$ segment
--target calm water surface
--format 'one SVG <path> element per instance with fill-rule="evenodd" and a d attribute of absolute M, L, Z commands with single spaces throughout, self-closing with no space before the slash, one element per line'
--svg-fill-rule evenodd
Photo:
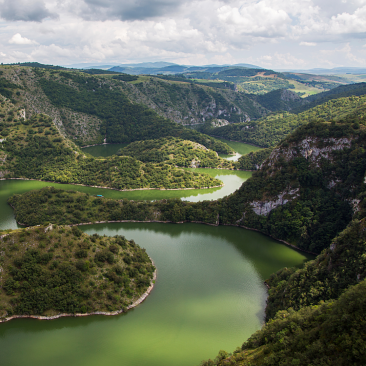
<path fill-rule="evenodd" d="M 256 151 L 262 148 L 256 146 L 239 142 L 232 141 L 220 138 L 217 139 L 226 143 L 233 148 L 236 153 L 235 155 L 218 154 L 219 156 L 228 160 L 236 161 L 243 155 L 247 154 L 252 151 Z M 88 147 L 82 149 L 83 151 L 92 155 L 92 156 L 99 157 L 101 156 L 104 157 L 110 156 L 116 154 L 120 148 L 127 146 L 129 144 L 106 144 L 104 145 L 99 145 Z"/>
<path fill-rule="evenodd" d="M 7 199 L 14 194 L 20 194 L 31 190 L 40 189 L 47 186 L 53 186 L 57 188 L 68 190 L 75 190 L 95 195 L 103 195 L 104 197 L 118 199 L 125 198 L 133 200 L 157 200 L 167 198 L 179 198 L 190 201 L 195 202 L 203 200 L 209 200 L 221 198 L 233 192 L 241 186 L 241 184 L 251 176 L 251 172 L 210 169 L 195 169 L 195 171 L 207 173 L 223 181 L 224 186 L 220 188 L 189 190 L 153 190 L 127 191 L 123 192 L 114 190 L 79 186 L 75 185 L 53 183 L 37 181 L 30 181 L 14 180 L 0 181 L 0 229 L 13 229 L 17 227 L 16 223 L 13 216 L 13 211 L 11 207 L 7 205 Z"/>
<path fill-rule="evenodd" d="M 219 156 L 228 160 L 237 161 L 241 156 L 249 153 L 253 151 L 257 151 L 261 149 L 260 147 L 249 144 L 233 141 L 228 140 L 221 138 L 219 138 L 215 137 L 219 140 L 224 142 L 234 149 L 233 150 L 237 153 L 234 156 L 232 155 L 219 154 Z"/>
<path fill-rule="evenodd" d="M 148 224 L 128 223 L 124 224 L 105 224 L 82 227 L 89 234 L 124 235 L 146 248 L 158 268 L 158 275 L 155 288 L 145 302 L 125 315 L 110 317 L 95 316 L 86 318 L 65 318 L 52 321 L 16 320 L 0 325 L 0 364 L 22 366 L 50 365 L 59 366 L 101 365 L 138 366 L 144 365 L 159 366 L 175 366 L 198 365 L 202 359 L 215 356 L 220 349 L 233 350 L 262 325 L 267 290 L 262 281 L 273 272 L 284 266 L 300 265 L 307 259 L 303 255 L 257 233 L 233 227 L 214 227 L 196 224 Z"/>
<path fill-rule="evenodd" d="M 155 262 L 159 273 L 155 287 L 145 302 L 127 314 L 111 317 L 96 316 L 81 318 L 63 318 L 51 321 L 42 321 L 22 319 L 0 324 L 0 365 L 11 366 L 87 366 L 177 366 L 198 365 L 202 359 L 213 358 L 220 349 L 232 350 L 241 345 L 263 322 L 266 292 L 263 282 L 270 274 L 285 266 L 300 266 L 307 260 L 306 256 L 256 232 L 225 226 L 216 227 L 194 224 L 125 223 L 92 225 L 81 227 L 87 234 L 124 235 L 144 247 Z M 216 198 L 219 190 L 202 190 L 198 192 L 182 191 L 151 191 L 121 192 L 84 187 L 32 181 L 0 181 L 0 229 L 16 228 L 12 210 L 6 203 L 7 198 L 14 193 L 19 193 L 49 185 L 117 198 L 122 197 L 137 199 L 155 199 L 170 196 L 193 200 Z M 248 176 L 236 174 L 245 172 L 216 171 L 203 169 L 211 174 L 218 174 L 220 179 L 227 179 L 228 193 L 234 192 Z"/>
<path fill-rule="evenodd" d="M 106 157 L 117 154 L 118 150 L 128 145 L 127 143 L 123 144 L 106 144 L 87 147 L 82 149 L 85 153 L 88 153 L 96 157 Z"/>

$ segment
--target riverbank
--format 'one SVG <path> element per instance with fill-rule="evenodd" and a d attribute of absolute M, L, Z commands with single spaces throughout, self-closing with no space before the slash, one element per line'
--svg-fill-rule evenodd
<path fill-rule="evenodd" d="M 88 313 L 62 313 L 52 316 L 30 315 L 15 315 L 1 319 L 0 317 L 0 324 L 14 319 L 19 319 L 26 318 L 42 320 L 52 320 L 57 319 L 63 317 L 82 317 L 96 315 L 115 316 L 127 311 L 137 306 L 146 300 L 146 299 L 151 292 L 154 287 L 156 281 L 157 275 L 157 271 L 156 266 L 154 271 L 152 281 L 151 279 L 150 285 L 144 293 L 135 301 L 125 309 L 121 309 L 116 311 L 110 312 L 105 312 L 99 311 Z M 149 257 L 153 265 L 155 266 L 153 260 Z"/>
<path fill-rule="evenodd" d="M 170 188 L 145 188 L 123 189 L 119 189 L 110 187 L 100 186 L 93 186 L 81 184 L 67 182 L 67 183 L 62 182 L 50 181 L 41 180 L 37 179 L 23 178 L 0 178 L 0 181 L 13 180 L 34 181 L 47 182 L 45 183 L 67 184 L 76 186 L 80 186 L 94 188 L 108 189 L 122 192 L 139 191 L 150 190 L 171 191 L 187 190 L 202 189 L 219 188 L 224 186 L 225 184 L 209 187 L 185 188 L 174 188 L 168 189 Z"/>
<path fill-rule="evenodd" d="M 302 252 L 316 256 L 320 254 L 299 248 L 292 244 L 280 239 L 278 239 L 268 234 L 264 233 L 257 229 L 247 227 L 242 225 L 234 224 L 219 224 L 218 221 L 214 224 L 201 221 L 183 221 L 175 222 L 169 221 L 149 220 L 145 221 L 131 220 L 116 220 L 112 221 L 100 221 L 81 223 L 69 225 L 67 226 L 78 226 L 98 224 L 109 223 L 155 223 L 174 224 L 195 223 L 199 224 L 203 224 L 211 226 L 232 226 L 242 228 L 247 230 L 254 231 L 271 238 L 288 246 L 298 251 Z M 27 225 L 18 222 L 19 225 L 25 226 Z"/>
<path fill-rule="evenodd" d="M 220 140 L 220 141 L 223 140 L 227 141 L 236 142 L 238 143 L 250 145 L 261 149 L 262 149 L 266 148 L 252 143 L 241 141 L 233 140 L 224 138 L 220 136 L 212 135 L 208 135 L 211 136 Z"/>

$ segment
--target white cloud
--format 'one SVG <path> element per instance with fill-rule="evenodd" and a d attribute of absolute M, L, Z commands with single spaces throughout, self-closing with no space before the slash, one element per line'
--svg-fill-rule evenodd
<path fill-rule="evenodd" d="M 123 63 L 150 60 L 164 60 L 189 64 L 228 63 L 243 62 L 278 68 L 299 65 L 311 67 L 321 65 L 336 64 L 340 61 L 339 52 L 319 54 L 318 49 L 339 49 L 349 42 L 353 51 L 343 61 L 359 63 L 363 58 L 366 28 L 366 0 L 343 1 L 339 0 L 178 0 L 174 3 L 169 0 L 154 0 L 149 3 L 145 0 L 78 0 L 0 0 L 0 13 L 3 18 L 0 39 L 1 48 L 7 59 L 18 61 L 16 57 L 48 63 L 63 64 L 84 62 Z"/>
<path fill-rule="evenodd" d="M 314 42 L 308 42 L 302 41 L 304 42 L 300 42 L 300 46 L 315 46 L 318 45 Z"/>
<path fill-rule="evenodd" d="M 58 16 L 54 14 L 47 9 L 43 0 L 2 0 L 0 3 L 0 17 L 8 21 L 19 21 L 40 22 L 47 18 L 54 18 Z"/>
<path fill-rule="evenodd" d="M 13 35 L 11 39 L 8 41 L 10 44 L 23 45 L 34 45 L 38 44 L 36 41 L 28 39 L 29 38 L 22 37 L 20 33 L 16 33 L 18 34 Z"/>
<path fill-rule="evenodd" d="M 233 7 L 229 5 L 225 5 L 217 9 L 218 19 L 230 27 L 233 27 L 240 34 L 250 34 L 265 37 L 269 37 L 283 35 L 286 33 L 287 27 L 291 20 L 286 12 L 280 9 L 276 9 L 270 6 L 264 1 L 259 1 L 261 2 L 240 6 L 242 7 Z"/>

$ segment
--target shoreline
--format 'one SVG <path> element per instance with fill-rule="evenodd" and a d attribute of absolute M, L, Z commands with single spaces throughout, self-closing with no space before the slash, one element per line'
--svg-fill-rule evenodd
<path fill-rule="evenodd" d="M 67 185 L 66 184 L 77 186 L 80 186 L 93 188 L 97 188 L 113 190 L 124 192 L 143 190 L 158 190 L 165 191 L 186 190 L 202 189 L 219 188 L 225 186 L 224 182 L 222 185 L 221 185 L 209 187 L 189 188 L 144 188 L 120 189 L 110 187 L 98 186 L 92 186 L 83 184 L 73 183 L 65 183 L 52 181 L 48 181 L 36 179 L 26 178 L 0 178 L 0 181 L 13 180 L 35 181 L 50 183 L 61 184 Z"/>
<path fill-rule="evenodd" d="M 209 135 L 209 136 L 219 139 L 227 140 L 228 141 L 241 143 L 250 145 L 256 147 L 261 148 L 259 149 L 264 149 L 267 147 L 263 147 L 252 143 L 240 141 L 228 139 L 224 138 L 220 136 L 214 135 Z"/>
<path fill-rule="evenodd" d="M 194 223 L 199 224 L 203 224 L 211 226 L 232 226 L 242 228 L 248 230 L 255 231 L 261 234 L 271 238 L 276 241 L 284 244 L 290 247 L 295 250 L 316 256 L 318 256 L 319 254 L 302 249 L 295 246 L 283 240 L 274 237 L 268 234 L 264 233 L 257 229 L 247 227 L 242 225 L 234 224 L 218 224 L 208 223 L 201 221 L 186 221 L 174 222 L 170 221 L 150 220 L 145 221 L 133 220 L 115 220 L 111 221 L 102 221 L 88 222 L 86 223 L 70 224 L 66 226 L 78 226 L 89 225 L 109 223 L 130 223 L 128 222 L 137 223 L 154 223 L 175 224 Z M 24 224 L 17 222 L 19 225 L 26 226 Z"/>
<path fill-rule="evenodd" d="M 125 312 L 125 314 L 129 310 L 139 305 L 144 301 L 145 301 L 148 296 L 154 288 L 157 275 L 157 269 L 156 266 L 153 275 L 153 277 L 150 282 L 150 285 L 144 293 L 135 301 L 127 307 L 125 311 L 122 309 L 111 312 L 96 311 L 89 313 L 62 313 L 51 316 L 31 315 L 14 315 L 0 320 L 0 324 L 15 319 L 22 319 L 27 318 L 41 320 L 52 320 L 57 319 L 63 317 L 79 317 L 97 315 L 113 316 L 118 315 Z M 152 259 L 149 257 L 153 265 L 155 265 Z"/>
<path fill-rule="evenodd" d="M 79 226 L 99 224 L 114 223 L 152 223 L 175 224 L 179 224 L 190 223 L 203 224 L 211 226 L 220 226 L 220 223 L 209 223 L 201 221 L 181 221 L 177 222 L 156 220 L 149 220 L 145 221 L 135 220 L 107 220 L 105 221 L 98 221 L 82 223 L 72 224 L 68 224 L 65 226 Z M 234 224 L 221 224 L 221 226 L 232 226 L 242 228 L 248 230 L 255 231 L 261 234 L 271 238 L 276 241 L 284 244 L 290 247 L 295 250 L 316 256 L 317 256 L 321 253 L 316 253 L 299 248 L 290 243 L 287 242 L 281 239 L 278 239 L 268 234 L 264 233 L 257 229 L 247 227 L 242 225 Z M 31 227 L 17 221 L 17 224 L 22 226 L 26 228 Z M 38 224 L 34 226 L 39 226 Z"/>

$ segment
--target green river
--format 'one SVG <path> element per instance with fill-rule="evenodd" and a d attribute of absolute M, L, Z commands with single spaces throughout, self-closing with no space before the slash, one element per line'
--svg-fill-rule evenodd
<path fill-rule="evenodd" d="M 221 348 L 231 352 L 263 324 L 266 290 L 263 281 L 272 273 L 285 266 L 301 266 L 309 257 L 256 232 L 233 227 L 189 224 L 124 223 L 89 225 L 81 228 L 89 234 L 124 235 L 129 239 L 133 239 L 148 251 L 158 270 L 156 285 L 146 301 L 126 314 L 111 317 L 97 316 L 78 318 L 63 318 L 51 321 L 20 319 L 0 324 L 0 365 L 9 366 L 85 366 L 172 366 L 199 365 L 201 360 L 214 357 Z M 32 181 L 0 181 L 0 229 L 17 228 L 12 210 L 5 202 L 10 195 L 49 185 L 117 198 L 144 199 L 156 199 L 166 197 L 179 197 L 191 200 L 214 199 L 235 191 L 251 173 L 203 169 L 225 181 L 225 187 L 220 189 L 192 191 L 144 191 L 126 192 Z"/>

